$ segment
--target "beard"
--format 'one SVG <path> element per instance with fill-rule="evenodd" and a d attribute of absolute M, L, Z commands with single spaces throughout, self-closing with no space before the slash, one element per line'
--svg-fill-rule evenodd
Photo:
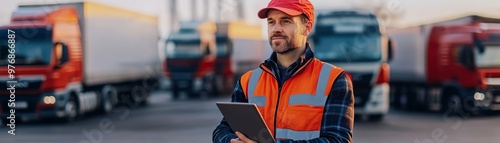
<path fill-rule="evenodd" d="M 295 41 L 295 37 L 293 36 L 290 37 L 283 34 L 275 33 L 269 38 L 269 42 L 274 52 L 275 52 L 278 54 L 285 54 L 290 52 L 291 51 L 295 50 L 294 46 L 293 46 L 292 42 Z M 272 39 L 276 37 L 283 38 L 284 40 L 285 41 L 281 40 L 273 41 Z"/>

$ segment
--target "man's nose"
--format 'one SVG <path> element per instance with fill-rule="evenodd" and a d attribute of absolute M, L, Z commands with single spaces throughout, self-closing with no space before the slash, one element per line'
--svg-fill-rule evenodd
<path fill-rule="evenodd" d="M 283 29 L 281 25 L 280 24 L 276 24 L 271 27 L 271 32 L 274 33 L 282 33 L 283 31 Z"/>

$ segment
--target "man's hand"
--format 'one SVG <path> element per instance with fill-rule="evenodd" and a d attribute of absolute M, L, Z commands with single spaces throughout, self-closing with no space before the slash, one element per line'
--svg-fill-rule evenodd
<path fill-rule="evenodd" d="M 256 142 L 249 139 L 244 135 L 242 133 L 238 132 L 234 133 L 238 136 L 238 139 L 233 139 L 229 142 L 232 143 L 256 143 Z"/>

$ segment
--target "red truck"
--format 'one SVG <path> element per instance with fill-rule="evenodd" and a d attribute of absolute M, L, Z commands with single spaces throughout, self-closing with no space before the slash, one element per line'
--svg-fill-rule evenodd
<path fill-rule="evenodd" d="M 165 43 L 165 57 L 163 60 L 163 81 L 162 87 L 172 91 L 174 99 L 178 99 L 181 92 L 187 92 L 189 98 L 197 98 L 204 94 L 212 96 L 232 92 L 236 80 L 247 71 L 251 70 L 260 65 L 267 56 L 265 53 L 264 39 L 262 36 L 260 25 L 251 24 L 240 21 L 235 21 L 220 23 L 216 23 L 208 21 L 183 21 L 179 30 L 171 33 Z"/>
<path fill-rule="evenodd" d="M 12 15 L 10 24 L 0 26 L 0 85 L 2 89 L 13 87 L 15 90 L 0 90 L 0 114 L 3 121 L 10 115 L 10 110 L 14 108 L 16 119 L 25 120 L 47 118 L 60 118 L 69 121 L 85 113 L 95 111 L 110 112 L 116 104 L 126 98 L 135 104 L 145 103 L 148 93 L 143 83 L 156 80 L 156 76 L 151 76 L 149 69 L 158 64 L 158 41 L 157 18 L 155 17 L 96 3 L 84 2 L 75 3 L 35 4 L 20 5 Z"/>
<path fill-rule="evenodd" d="M 395 51 L 394 59 L 390 62 L 391 70 L 391 77 L 390 81 L 391 87 L 392 101 L 396 106 L 408 109 L 425 109 L 437 111 L 441 110 L 448 113 L 475 113 L 486 110 L 500 110 L 500 25 L 498 24 L 500 20 L 477 16 L 469 16 L 461 18 L 447 21 L 402 29 L 392 29 L 388 31 L 390 36 L 395 42 L 398 48 Z"/>

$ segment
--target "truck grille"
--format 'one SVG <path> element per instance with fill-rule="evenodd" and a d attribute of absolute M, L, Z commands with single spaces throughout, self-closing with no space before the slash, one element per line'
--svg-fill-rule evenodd
<path fill-rule="evenodd" d="M 348 72 L 351 74 L 353 83 L 354 85 L 366 87 L 364 86 L 370 86 L 371 84 L 372 79 L 374 75 L 373 73 L 357 72 Z M 355 87 L 354 89 L 356 89 Z"/>
<path fill-rule="evenodd" d="M 353 89 L 355 100 L 355 107 L 361 106 L 365 106 L 366 102 L 368 101 L 371 90 L 371 87 L 369 86 L 353 85 Z"/>
<path fill-rule="evenodd" d="M 36 94 L 24 95 L 20 95 L 16 94 L 15 99 L 16 102 L 26 102 L 27 104 L 27 108 L 23 109 L 15 109 L 15 113 L 35 113 L 37 104 L 38 103 L 40 99 L 40 95 Z M 10 113 L 10 109 L 11 109 L 8 105 L 10 97 L 11 96 L 3 94 L 1 95 L 0 96 L 0 101 L 3 113 Z"/>
<path fill-rule="evenodd" d="M 40 88 L 42 84 L 42 80 L 17 80 L 17 83 L 14 84 L 16 85 L 15 88 L 17 90 L 36 90 L 40 89 Z M 10 87 L 10 84 L 7 83 L 7 81 L 2 81 L 0 84 L 0 89 L 6 89 Z"/>

